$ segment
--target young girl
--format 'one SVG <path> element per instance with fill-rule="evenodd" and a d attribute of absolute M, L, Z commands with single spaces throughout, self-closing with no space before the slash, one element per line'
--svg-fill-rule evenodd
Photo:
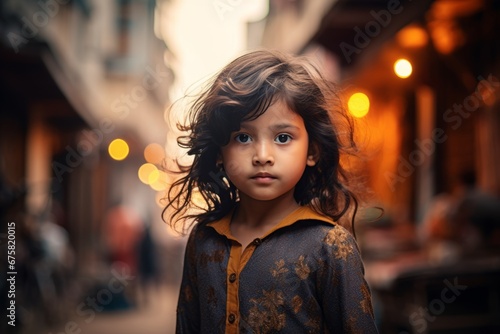
<path fill-rule="evenodd" d="M 190 108 L 189 125 L 180 127 L 190 133 L 179 139 L 179 145 L 188 148 L 188 154 L 195 156 L 191 166 L 179 166 L 186 175 L 175 182 L 168 195 L 168 204 L 164 211 L 173 210 L 171 224 L 184 223 L 189 219 L 195 222 L 187 244 L 181 288 L 177 311 L 177 333 L 376 333 L 369 289 L 363 275 L 363 266 L 356 242 L 351 234 L 337 222 L 358 203 L 346 185 L 346 174 L 340 163 L 341 151 L 353 147 L 352 124 L 336 100 L 328 84 L 305 60 L 269 51 L 255 51 L 242 56 L 227 65 L 215 78 L 212 84 Z M 194 205 L 194 196 L 203 199 L 204 208 Z M 338 127 L 347 124 L 347 133 Z M 197 206 L 198 212 L 188 211 Z"/>

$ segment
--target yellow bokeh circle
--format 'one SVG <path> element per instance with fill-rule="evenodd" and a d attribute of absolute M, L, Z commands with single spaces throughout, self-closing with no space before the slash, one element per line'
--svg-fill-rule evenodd
<path fill-rule="evenodd" d="M 127 142 L 122 139 L 119 138 L 114 140 L 109 144 L 108 148 L 108 152 L 111 157 L 115 160 L 119 161 L 123 160 L 128 156 L 129 152 L 129 147 L 127 143 Z"/>
<path fill-rule="evenodd" d="M 159 177 L 159 172 L 157 168 L 154 164 L 148 163 L 142 164 L 138 171 L 138 176 L 141 181 L 145 184 L 149 185 L 157 181 Z"/>
<path fill-rule="evenodd" d="M 368 97 L 366 94 L 359 92 L 352 94 L 348 100 L 348 109 L 350 113 L 354 116 L 358 118 L 364 117 L 368 112 L 370 107 L 370 102 Z"/>

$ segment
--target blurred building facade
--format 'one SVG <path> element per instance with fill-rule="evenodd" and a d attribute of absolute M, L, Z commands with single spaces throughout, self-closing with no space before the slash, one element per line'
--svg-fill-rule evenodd
<path fill-rule="evenodd" d="M 142 149 L 149 143 L 163 143 L 165 132 L 162 112 L 169 102 L 168 91 L 174 75 L 163 60 L 167 51 L 165 44 L 154 36 L 154 1 L 55 1 L 3 1 L 1 5 L 2 27 L 1 61 L 2 65 L 2 142 L 2 177 L 7 187 L 24 188 L 26 199 L 26 213 L 38 214 L 45 209 L 47 197 L 55 194 L 69 215 L 64 226 L 70 229 L 84 229 L 75 234 L 83 238 L 95 234 L 90 231 L 92 222 L 98 221 L 108 204 L 127 200 L 127 186 L 119 187 L 126 179 L 118 175 L 128 169 L 136 170 L 133 160 L 142 157 Z M 109 141 L 121 136 L 129 142 L 131 158 L 120 167 L 110 159 L 106 151 Z"/>
<path fill-rule="evenodd" d="M 36 270 L 33 262 L 34 252 L 43 257 L 45 253 L 33 250 L 32 240 L 34 236 L 39 240 L 40 227 L 46 222 L 55 223 L 66 237 L 72 256 L 72 277 L 84 281 L 91 281 L 97 267 L 103 264 L 102 256 L 106 253 L 103 237 L 105 215 L 113 205 L 126 205 L 143 220 L 160 220 L 160 209 L 156 203 L 155 192 L 139 180 L 137 170 L 144 162 L 144 148 L 151 144 L 162 146 L 165 140 L 164 110 L 170 102 L 169 90 L 174 78 L 167 61 L 169 51 L 164 42 L 155 36 L 154 20 L 156 0 L 123 0 L 109 1 L 75 0 L 17 1 L 0 2 L 0 93 L 2 104 L 0 112 L 0 177 L 2 233 L 5 233 L 5 221 L 16 222 L 20 296 L 17 301 L 22 302 L 33 289 L 44 280 L 36 279 L 27 283 L 35 287 L 30 290 L 21 286 L 31 277 L 41 273 L 21 274 L 23 265 L 27 271 Z M 122 161 L 113 160 L 108 153 L 108 144 L 119 137 L 128 144 L 128 157 Z M 47 300 L 33 303 L 30 308 L 52 312 L 47 318 L 62 312 L 56 307 L 43 306 L 53 297 L 46 294 Z M 74 290 L 64 297 L 73 298 L 83 291 Z M 19 322 L 27 322 L 20 311 Z M 64 308 L 64 298 L 58 303 Z M 2 294 L 2 306 L 6 297 Z"/>
<path fill-rule="evenodd" d="M 500 27 L 500 2 L 487 0 L 458 0 L 388 1 L 384 0 L 290 1 L 270 0 L 270 9 L 262 42 L 264 46 L 299 54 L 307 54 L 317 58 L 327 77 L 338 83 L 346 103 L 354 93 L 363 93 L 369 102 L 368 113 L 358 119 L 358 143 L 362 151 L 357 169 L 367 177 L 364 190 L 367 206 L 382 206 L 386 213 L 368 228 L 371 218 L 359 220 L 360 241 L 367 272 L 367 278 L 373 289 L 375 306 L 381 333 L 469 333 L 498 331 L 500 324 L 495 318 L 499 311 L 500 296 L 494 284 L 500 274 L 500 263 L 498 257 L 500 221 L 500 136 L 500 39 L 495 33 Z M 406 59 L 411 65 L 411 76 L 397 76 L 394 66 L 399 59 Z M 443 301 L 443 296 L 453 281 L 468 292 L 457 292 L 456 299 Z M 307 29 L 299 29 L 302 22 L 312 22 Z"/>

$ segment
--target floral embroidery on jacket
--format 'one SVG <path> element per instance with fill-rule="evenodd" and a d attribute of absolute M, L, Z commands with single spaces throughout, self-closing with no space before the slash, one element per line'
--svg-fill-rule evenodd
<path fill-rule="evenodd" d="M 248 318 L 248 322 L 257 333 L 268 333 L 281 330 L 285 327 L 286 316 L 281 308 L 284 304 L 284 297 L 282 291 L 271 290 L 273 291 L 262 291 L 263 296 L 256 299 L 250 299 L 250 302 L 255 305 L 250 309 L 250 313 Z"/>

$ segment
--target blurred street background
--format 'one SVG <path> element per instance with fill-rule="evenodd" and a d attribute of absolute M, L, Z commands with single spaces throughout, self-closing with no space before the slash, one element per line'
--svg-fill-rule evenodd
<path fill-rule="evenodd" d="M 186 94 L 195 92 L 226 63 L 245 52 L 267 47 L 313 58 L 325 76 L 339 85 L 339 95 L 356 120 L 360 156 L 348 165 L 358 173 L 363 204 L 356 223 L 356 232 L 365 264 L 380 332 L 390 334 L 431 333 L 435 334 L 500 333 L 500 81 L 500 1 L 490 0 L 4 0 L 0 2 L 0 283 L 1 333 L 44 334 L 166 334 L 175 332 L 175 311 L 186 240 L 161 220 L 162 199 L 173 178 L 164 171 L 177 158 L 186 161 L 177 145 L 177 123 L 183 116 L 182 104 L 173 103 Z"/>

